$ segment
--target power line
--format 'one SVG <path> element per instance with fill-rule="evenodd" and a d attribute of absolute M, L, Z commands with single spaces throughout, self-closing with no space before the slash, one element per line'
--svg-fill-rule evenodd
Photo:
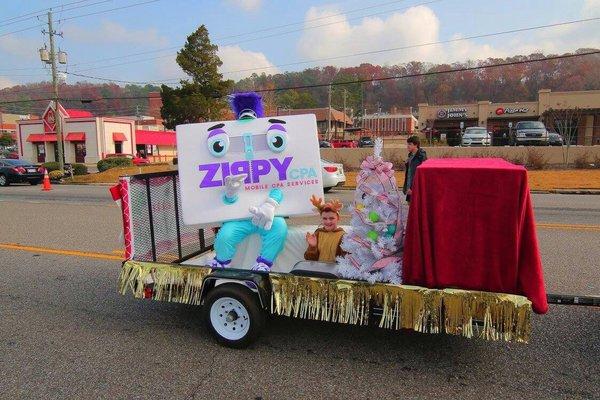
<path fill-rule="evenodd" d="M 268 38 L 275 37 L 292 33 L 300 32 L 312 29 L 328 26 L 335 25 L 346 21 L 342 20 L 340 21 L 335 21 L 327 23 L 320 25 L 316 25 L 304 28 L 287 31 L 263 36 L 256 37 L 234 42 L 223 44 L 223 46 L 226 46 L 244 43 Z M 397 9 L 374 13 L 347 19 L 347 21 L 351 21 L 364 18 L 400 11 L 416 7 L 444 1 L 445 0 L 432 0 L 429 1 Z"/>
<path fill-rule="evenodd" d="M 112 0 L 104 0 L 98 1 L 94 3 L 86 4 L 74 7 L 64 9 L 65 6 L 82 3 L 83 2 L 92 1 L 90 0 L 82 0 L 72 3 L 62 4 L 64 5 L 58 5 L 53 8 L 63 7 L 63 9 L 59 12 L 66 12 L 81 8 L 90 7 L 96 5 L 114 1 Z M 16 21 L 5 23 L 0 23 L 0 27 L 11 25 L 16 23 L 20 23 L 26 21 L 30 19 L 34 19 L 45 14 L 39 12 L 38 14 L 30 16 L 26 18 Z M 54 9 L 51 7 L 41 11 L 43 12 Z"/>
<path fill-rule="evenodd" d="M 351 81 L 326 83 L 322 84 L 304 85 L 299 86 L 268 89 L 263 89 L 255 90 L 255 92 L 267 92 L 300 89 L 317 88 L 321 87 L 334 86 L 380 81 L 402 79 L 418 77 L 423 77 L 441 74 L 446 74 L 479 70 L 532 63 L 571 58 L 591 55 L 600 54 L 600 50 L 597 50 L 584 53 L 568 54 L 556 56 L 552 56 L 531 60 L 523 60 L 487 65 L 444 70 L 440 71 L 400 75 L 367 79 L 359 79 Z"/>
<path fill-rule="evenodd" d="M 35 14 L 40 14 L 52 9 L 53 7 L 49 7 L 44 9 L 32 12 L 17 16 L 9 18 L 2 20 L 0 20 L 0 23 L 2 23 L 13 20 L 28 16 Z M 64 4 L 55 5 L 54 8 L 58 7 L 65 6 L 82 3 L 85 2 L 90 1 L 92 0 L 81 0 L 73 2 Z M 34 15 L 34 17 L 36 16 L 38 15 Z"/>
<path fill-rule="evenodd" d="M 267 69 L 298 65 L 316 62 L 327 61 L 351 57 L 389 52 L 443 44 L 475 39 L 502 35 L 528 31 L 553 27 L 562 26 L 579 23 L 592 21 L 600 19 L 600 17 L 596 17 L 594 18 L 582 19 L 557 23 L 517 29 L 492 33 L 475 35 L 466 37 L 450 39 L 434 42 L 430 42 L 393 48 L 384 49 L 350 54 L 303 61 L 277 65 L 254 69 L 247 69 L 225 72 L 222 74 L 229 73 L 235 73 Z"/>
<path fill-rule="evenodd" d="M 44 27 L 46 25 L 44 24 L 40 24 L 26 28 L 21 29 L 5 33 L 0 34 L 0 37 L 4 37 L 12 34 L 26 31 L 35 29 L 40 27 Z"/>
<path fill-rule="evenodd" d="M 348 81 L 283 87 L 268 89 L 258 89 L 253 91 L 260 92 L 275 92 L 279 91 L 318 88 L 332 86 L 336 86 L 363 83 L 421 77 L 470 71 L 483 70 L 508 66 L 528 64 L 556 60 L 572 58 L 600 54 L 600 50 L 588 51 L 590 52 L 550 56 L 537 59 L 513 61 L 501 63 L 451 69 L 411 74 L 389 76 L 376 78 L 359 79 Z M 86 100 L 90 102 L 105 100 L 110 100 L 123 99 L 121 100 L 131 99 L 152 98 L 149 96 L 142 96 L 120 97 L 116 96 L 114 97 L 104 97 Z M 14 100 L 7 103 L 26 102 L 29 100 Z M 81 99 L 63 99 L 63 101 L 81 101 Z M 0 102 L 1 105 L 7 102 Z"/>
<path fill-rule="evenodd" d="M 67 17 L 62 19 L 57 22 L 60 23 L 70 20 L 104 13 L 119 10 L 130 8 L 136 6 L 148 4 L 157 2 L 162 0 L 146 0 L 148 1 L 141 2 L 119 7 L 108 9 L 90 13 Z M 34 29 L 45 26 L 45 24 L 37 25 L 6 33 L 0 34 L 0 38 L 1 37 L 7 36 L 12 34 Z"/>
<path fill-rule="evenodd" d="M 509 34 L 549 28 L 593 21 L 600 19 L 600 17 L 590 18 L 536 26 L 509 30 L 491 33 L 474 35 L 466 37 L 450 39 L 434 42 L 430 42 L 393 48 L 383 49 L 324 58 L 300 61 L 296 62 L 258 68 L 252 68 L 233 71 L 227 71 L 222 73 L 223 75 L 242 72 L 257 71 L 283 67 L 299 65 L 325 61 L 335 60 L 345 58 L 389 52 L 443 44 L 475 39 Z M 123 83 L 144 84 L 140 82 L 118 80 L 102 77 L 96 77 L 88 75 L 80 74 L 76 72 L 67 72 L 68 74 L 93 79 Z M 181 80 L 181 78 L 173 78 L 171 79 L 163 79 L 146 83 L 172 82 Z"/>
<path fill-rule="evenodd" d="M 243 36 L 277 29 L 300 24 L 334 17 L 369 9 L 401 2 L 406 0 L 397 0 L 390 2 L 382 3 L 362 8 L 352 10 L 341 13 L 311 19 L 277 26 L 273 27 L 265 28 L 240 34 L 217 37 L 212 40 L 228 39 L 229 38 Z M 158 49 L 125 55 L 95 60 L 91 61 L 72 64 L 69 66 L 73 67 L 76 66 L 94 64 L 99 62 L 108 61 L 135 56 L 155 53 L 169 50 L 180 49 L 182 46 L 171 46 Z M 420 3 L 412 6 L 413 7 L 421 5 Z"/>
<path fill-rule="evenodd" d="M 141 2 L 128 5 L 100 11 L 84 14 L 63 18 L 57 22 L 59 22 L 59 23 L 70 20 L 84 17 L 96 15 L 108 12 L 113 11 L 130 8 L 135 6 L 144 5 L 157 2 L 162 0 L 149 0 L 147 1 Z"/>

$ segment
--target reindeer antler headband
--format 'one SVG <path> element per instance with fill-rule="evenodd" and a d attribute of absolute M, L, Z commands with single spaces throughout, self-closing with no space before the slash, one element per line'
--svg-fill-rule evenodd
<path fill-rule="evenodd" d="M 320 214 L 327 211 L 335 212 L 339 217 L 339 213 L 343 207 L 343 204 L 339 200 L 335 199 L 330 200 L 325 203 L 322 198 L 319 198 L 314 195 L 312 195 L 310 199 L 311 202 L 319 213 Z"/>

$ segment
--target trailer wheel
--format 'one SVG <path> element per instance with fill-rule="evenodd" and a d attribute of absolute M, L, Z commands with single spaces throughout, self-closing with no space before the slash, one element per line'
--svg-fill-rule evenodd
<path fill-rule="evenodd" d="M 264 325 L 264 314 L 258 303 L 256 295 L 241 285 L 233 284 L 225 284 L 216 287 L 208 293 L 203 309 L 204 317 L 204 322 L 218 342 L 228 347 L 239 348 L 244 348 L 254 342 L 261 332 Z"/>

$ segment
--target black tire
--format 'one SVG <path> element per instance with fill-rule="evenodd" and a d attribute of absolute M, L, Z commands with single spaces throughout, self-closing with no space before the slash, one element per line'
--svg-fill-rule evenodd
<path fill-rule="evenodd" d="M 3 174 L 0 174 L 0 186 L 8 186 L 10 184 L 8 180 L 8 177 Z"/>
<path fill-rule="evenodd" d="M 28 182 L 30 183 L 30 185 L 34 186 L 39 184 L 42 182 L 39 180 L 34 180 L 36 181 L 32 181 Z"/>
<path fill-rule="evenodd" d="M 324 188 L 324 193 L 326 193 L 331 192 L 329 191 L 333 188 L 331 187 L 328 187 Z"/>
<path fill-rule="evenodd" d="M 259 305 L 257 295 L 241 285 L 237 284 L 224 284 L 218 286 L 210 291 L 205 300 L 203 307 L 203 321 L 215 339 L 221 344 L 228 347 L 241 349 L 247 347 L 255 341 L 263 330 L 265 322 L 265 314 Z M 241 303 L 248 315 L 249 319 L 249 328 L 246 334 L 241 338 L 234 340 L 229 339 L 220 334 L 215 328 L 211 319 L 211 309 L 215 303 L 224 298 L 231 298 L 236 300 Z"/>

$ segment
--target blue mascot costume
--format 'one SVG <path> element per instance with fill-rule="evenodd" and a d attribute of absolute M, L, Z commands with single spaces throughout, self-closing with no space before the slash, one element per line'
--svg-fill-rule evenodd
<path fill-rule="evenodd" d="M 287 235 L 287 225 L 284 217 L 275 217 L 275 211 L 284 199 L 281 189 L 272 189 L 261 204 L 249 207 L 252 218 L 248 219 L 224 222 L 216 235 L 214 247 L 216 254 L 211 266 L 215 268 L 225 268 L 229 266 L 235 255 L 237 246 L 249 235 L 256 233 L 260 235 L 262 242 L 260 252 L 252 269 L 256 271 L 269 272 L 277 256 L 283 248 Z M 239 124 L 264 116 L 261 97 L 255 93 L 238 93 L 233 95 L 231 105 Z M 238 192 L 243 189 L 244 180 L 248 177 L 247 173 L 237 175 L 230 175 L 225 178 L 225 187 L 222 200 L 226 205 L 238 206 Z M 244 152 L 247 161 L 254 158 L 253 140 L 244 138 Z M 216 147 L 216 151 L 222 151 L 225 145 L 217 140 L 210 144 Z M 281 134 L 275 146 L 285 146 L 286 136 Z M 251 132 L 245 135 L 253 135 Z"/>

